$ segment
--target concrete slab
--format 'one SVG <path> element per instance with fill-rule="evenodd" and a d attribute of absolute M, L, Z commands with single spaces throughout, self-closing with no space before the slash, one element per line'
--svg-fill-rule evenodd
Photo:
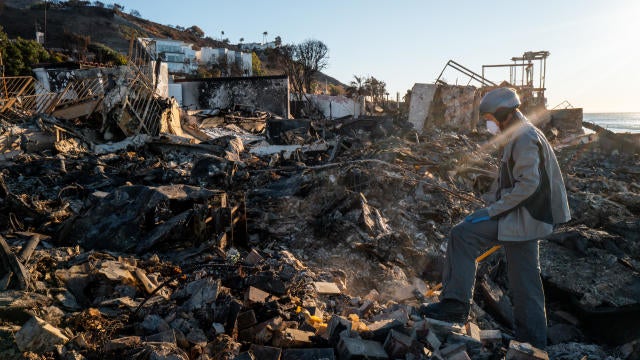
<path fill-rule="evenodd" d="M 506 360 L 549 360 L 549 356 L 546 352 L 535 347 L 527 343 L 521 343 L 512 339 L 509 344 L 509 348 L 506 355 Z"/>
<path fill-rule="evenodd" d="M 308 349 L 285 349 L 282 356 L 282 360 L 336 360 L 333 348 L 310 348 Z"/>
<path fill-rule="evenodd" d="M 435 84 L 425 84 L 415 83 L 412 89 L 409 112 L 409 122 L 414 125 L 414 129 L 421 134 L 423 129 L 431 107 L 437 87 Z"/>
<path fill-rule="evenodd" d="M 335 283 L 331 282 L 314 282 L 314 285 L 319 295 L 336 295 L 341 293 L 340 289 L 338 287 Z"/>
<path fill-rule="evenodd" d="M 42 319 L 34 316 L 28 321 L 22 327 L 15 335 L 15 340 L 18 347 L 21 351 L 29 351 L 37 353 L 41 353 L 55 350 L 55 345 L 66 343 L 69 339 L 61 332 L 61 330 L 53 326 Z"/>
<path fill-rule="evenodd" d="M 357 360 L 361 359 L 378 360 L 384 360 L 389 358 L 383 347 L 380 343 L 374 341 L 343 337 L 338 344 L 338 348 L 339 358 L 342 360 Z"/>

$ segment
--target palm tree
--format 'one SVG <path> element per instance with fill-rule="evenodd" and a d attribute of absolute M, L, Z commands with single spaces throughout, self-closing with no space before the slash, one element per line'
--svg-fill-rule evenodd
<path fill-rule="evenodd" d="M 239 43 L 242 44 L 243 43 L 245 39 L 242 37 L 239 39 Z"/>
<path fill-rule="evenodd" d="M 263 43 L 266 43 L 266 37 L 268 34 L 267 30 L 266 32 L 265 30 L 263 33 Z"/>
<path fill-rule="evenodd" d="M 348 96 L 353 98 L 354 97 L 358 97 L 364 94 L 364 89 L 365 81 L 364 77 L 360 76 L 354 75 L 354 80 L 351 81 L 349 87 L 347 87 L 346 91 Z"/>
<path fill-rule="evenodd" d="M 224 36 L 225 32 L 222 30 L 221 33 L 221 40 Z"/>

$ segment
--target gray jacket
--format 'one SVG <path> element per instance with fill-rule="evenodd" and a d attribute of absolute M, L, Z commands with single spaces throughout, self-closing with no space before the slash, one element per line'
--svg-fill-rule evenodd
<path fill-rule="evenodd" d="M 553 150 L 543 133 L 526 119 L 520 112 L 516 112 L 517 116 L 515 120 L 516 124 L 512 125 L 513 134 L 508 135 L 507 142 L 503 150 L 498 181 L 498 191 L 495 202 L 487 207 L 490 217 L 498 217 L 498 239 L 505 241 L 524 241 L 544 237 L 552 233 L 554 224 L 564 223 L 571 219 L 565 186 L 559 166 Z"/>

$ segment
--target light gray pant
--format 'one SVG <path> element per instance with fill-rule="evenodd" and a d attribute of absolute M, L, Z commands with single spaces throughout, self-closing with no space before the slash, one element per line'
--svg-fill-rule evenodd
<path fill-rule="evenodd" d="M 539 251 L 538 240 L 524 241 L 498 241 L 498 220 L 489 220 L 474 224 L 464 221 L 456 225 L 451 231 L 447 249 L 443 275 L 443 284 L 442 299 L 453 299 L 467 303 L 472 299 L 477 267 L 475 259 L 491 247 L 495 245 L 502 245 L 506 254 L 509 283 L 514 307 L 515 331 L 515 340 L 531 343 L 534 347 L 545 349 L 547 327 L 543 286 L 540 276 Z"/>

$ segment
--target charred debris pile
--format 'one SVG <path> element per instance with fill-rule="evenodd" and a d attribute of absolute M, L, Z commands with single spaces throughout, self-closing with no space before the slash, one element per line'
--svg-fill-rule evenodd
<path fill-rule="evenodd" d="M 420 303 L 437 300 L 445 241 L 451 227 L 480 205 L 497 166 L 493 155 L 479 150 L 491 138 L 486 132 L 431 129 L 418 137 L 405 120 L 388 116 L 314 120 L 283 120 L 264 112 L 239 108 L 187 113 L 149 91 L 145 79 L 129 68 L 86 90 L 91 80 L 75 80 L 62 98 L 40 92 L 17 100 L 4 96 L 0 129 L 0 322 L 0 356 L 4 359 L 467 359 L 632 359 L 640 357 L 640 221 L 640 164 L 637 146 L 617 147 L 616 136 L 601 129 L 586 142 L 562 143 L 557 152 L 569 192 L 573 219 L 541 243 L 541 266 L 548 297 L 549 339 L 548 355 L 512 340 L 512 318 L 503 257 L 499 252 L 480 264 L 470 322 L 465 327 L 422 318 L 416 313 Z"/>

